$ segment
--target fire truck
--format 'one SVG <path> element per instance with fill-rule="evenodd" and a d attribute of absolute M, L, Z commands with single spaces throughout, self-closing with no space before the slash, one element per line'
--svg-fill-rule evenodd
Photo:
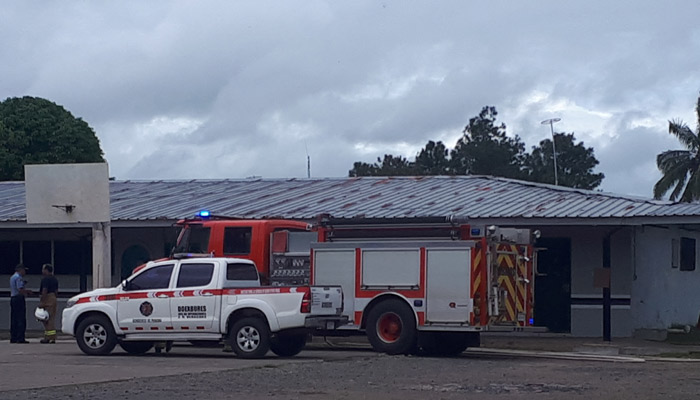
<path fill-rule="evenodd" d="M 516 331 L 529 329 L 533 324 L 534 294 L 534 276 L 536 269 L 536 254 L 533 243 L 538 231 L 492 226 L 474 226 L 447 218 L 440 223 L 388 224 L 382 221 L 366 221 L 362 223 L 322 216 L 314 226 L 299 221 L 226 219 L 208 217 L 179 221 L 181 227 L 176 252 L 205 252 L 215 256 L 246 258 L 255 262 L 261 275 L 273 286 L 316 285 L 341 285 L 345 297 L 343 314 L 349 318 L 349 324 L 326 334 L 349 335 L 365 332 L 374 350 L 391 354 L 423 353 L 434 355 L 452 355 L 479 345 L 480 332 L 498 330 Z"/>

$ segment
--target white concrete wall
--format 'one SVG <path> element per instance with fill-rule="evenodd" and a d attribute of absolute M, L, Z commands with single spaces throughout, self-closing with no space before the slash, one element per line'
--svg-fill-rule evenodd
<path fill-rule="evenodd" d="M 655 329 L 664 330 L 673 324 L 696 325 L 700 312 L 700 248 L 700 233 L 676 228 L 667 229 L 659 227 L 644 227 L 636 228 L 635 257 L 637 267 L 633 277 L 632 288 L 633 329 Z M 672 268 L 672 238 L 689 237 L 696 239 L 696 271 L 682 271 L 678 268 Z"/>

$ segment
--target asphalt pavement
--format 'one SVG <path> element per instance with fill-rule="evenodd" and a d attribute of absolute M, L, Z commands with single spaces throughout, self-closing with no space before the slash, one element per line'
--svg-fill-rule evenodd
<path fill-rule="evenodd" d="M 458 357 L 446 358 L 407 356 L 389 356 L 372 352 L 358 339 L 354 344 L 326 343 L 318 339 L 296 357 L 285 359 L 271 355 L 261 360 L 244 360 L 215 348 L 197 348 L 190 346 L 177 346 L 168 354 L 128 355 L 117 348 L 111 355 L 95 357 L 82 354 L 73 340 L 63 339 L 54 345 L 41 345 L 36 338 L 29 344 L 0 343 L 0 400 L 108 399 L 115 398 L 130 400 L 169 400 L 182 398 L 309 399 L 336 399 L 359 400 L 373 399 L 420 400 L 428 398 L 453 399 L 530 399 L 536 395 L 551 399 L 576 399 L 605 398 L 631 400 L 666 398 L 675 399 L 695 399 L 700 391 L 700 362 L 623 361 L 617 358 L 596 360 L 572 357 L 562 350 L 548 356 L 544 351 L 485 348 L 468 351 Z"/>

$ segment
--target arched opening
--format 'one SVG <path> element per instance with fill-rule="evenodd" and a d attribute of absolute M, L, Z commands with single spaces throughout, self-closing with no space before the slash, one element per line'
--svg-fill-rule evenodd
<path fill-rule="evenodd" d="M 140 245 L 132 245 L 125 250 L 122 254 L 121 261 L 121 278 L 122 280 L 130 276 L 135 268 L 140 265 L 150 260 L 150 255 L 147 249 Z"/>

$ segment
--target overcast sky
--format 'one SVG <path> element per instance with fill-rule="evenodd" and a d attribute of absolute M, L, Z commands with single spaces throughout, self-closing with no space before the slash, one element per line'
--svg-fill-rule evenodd
<path fill-rule="evenodd" d="M 519 135 L 529 147 L 548 137 L 550 128 L 539 123 L 546 118 L 559 117 L 555 130 L 570 132 L 593 148 L 606 177 L 601 188 L 606 191 L 649 196 L 659 174 L 655 166 L 655 154 L 681 145 L 667 132 L 669 119 L 681 118 L 695 130 L 697 119 L 693 109 L 700 90 L 700 1 L 411 1 L 259 1 L 233 1 L 7 2 L 0 12 L 0 98 L 30 95 L 50 99 L 87 121 L 96 131 L 112 172 L 118 179 L 241 178 L 252 176 L 275 178 L 306 177 L 306 147 L 311 157 L 313 177 L 345 177 L 355 161 L 371 162 L 386 152 L 411 157 L 429 140 L 442 140 L 452 148 L 467 121 L 487 105 L 495 106 L 510 135 Z"/>

